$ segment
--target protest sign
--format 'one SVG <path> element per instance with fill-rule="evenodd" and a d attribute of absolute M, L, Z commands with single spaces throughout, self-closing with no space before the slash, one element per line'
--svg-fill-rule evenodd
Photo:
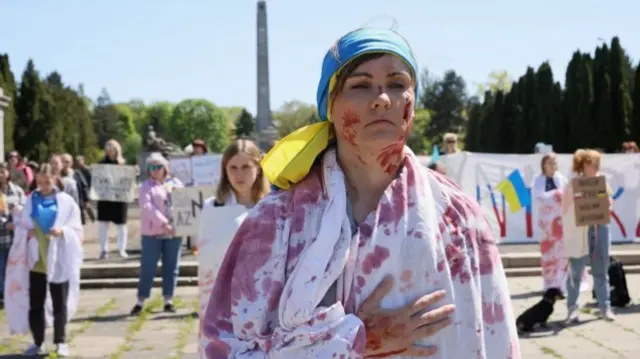
<path fill-rule="evenodd" d="M 191 186 L 193 182 L 191 166 L 191 158 L 187 157 L 173 157 L 169 159 L 170 163 L 170 170 L 172 175 L 177 178 L 182 182 L 184 186 Z"/>
<path fill-rule="evenodd" d="M 200 319 L 204 315 L 214 283 L 226 252 L 238 229 L 248 212 L 244 206 L 237 205 L 233 206 L 225 206 L 221 207 L 207 206 L 201 214 L 201 219 L 198 234 L 198 277 L 200 308 Z"/>
<path fill-rule="evenodd" d="M 210 184 L 208 185 L 216 185 L 219 180 L 222 155 L 216 154 L 212 155 L 196 156 L 192 157 L 192 177 L 194 186 Z"/>
<path fill-rule="evenodd" d="M 106 164 L 95 164 L 91 166 L 92 181 L 89 196 L 91 200 L 117 202 L 133 202 L 136 196 L 136 176 L 137 172 L 135 166 Z"/>
<path fill-rule="evenodd" d="M 609 224 L 610 220 L 610 199 L 607 191 L 606 176 L 599 176 L 597 177 L 575 177 L 572 181 L 574 196 L 575 220 L 576 226 L 583 226 Z"/>
<path fill-rule="evenodd" d="M 172 207 L 173 225 L 178 236 L 188 236 L 197 235 L 201 211 L 205 200 L 214 195 L 214 190 L 213 186 L 199 186 L 195 187 L 175 188 L 172 192 Z"/>

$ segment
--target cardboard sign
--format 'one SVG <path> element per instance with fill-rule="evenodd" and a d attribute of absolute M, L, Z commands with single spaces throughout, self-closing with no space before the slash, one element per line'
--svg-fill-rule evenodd
<path fill-rule="evenodd" d="M 605 176 L 599 176 L 597 177 L 577 177 L 572 180 L 574 195 L 575 218 L 576 226 L 583 226 L 607 224 L 610 222 L 610 200 L 607 188 L 606 180 Z"/>
<path fill-rule="evenodd" d="M 172 207 L 173 225 L 176 231 L 176 235 L 181 236 L 193 236 L 197 235 L 200 221 L 200 216 L 205 200 L 214 195 L 214 186 L 199 186 L 193 187 L 177 188 L 172 191 Z"/>
<path fill-rule="evenodd" d="M 125 165 L 101 164 L 95 164 L 91 166 L 92 180 L 89 196 L 91 200 L 103 201 L 120 202 L 130 203 L 134 201 L 136 193 L 136 179 L 137 171 L 135 166 Z"/>

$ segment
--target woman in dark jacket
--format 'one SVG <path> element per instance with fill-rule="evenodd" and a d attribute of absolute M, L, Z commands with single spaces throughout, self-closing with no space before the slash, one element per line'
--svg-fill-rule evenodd
<path fill-rule="evenodd" d="M 108 258 L 108 230 L 110 222 L 116 224 L 117 234 L 117 241 L 119 253 L 122 258 L 128 257 L 126 252 L 127 242 L 127 216 L 128 204 L 124 202 L 97 201 L 97 214 L 99 225 L 99 236 L 101 248 L 100 260 Z M 100 164 L 124 165 L 125 161 L 122 155 L 121 145 L 116 141 L 112 139 L 105 144 L 105 156 L 100 162 Z"/>

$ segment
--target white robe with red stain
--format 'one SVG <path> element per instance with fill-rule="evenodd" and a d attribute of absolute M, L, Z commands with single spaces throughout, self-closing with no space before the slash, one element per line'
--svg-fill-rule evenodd
<path fill-rule="evenodd" d="M 354 313 L 387 274 L 395 277 L 394 289 L 381 302 L 381 307 L 392 309 L 403 307 L 420 296 L 442 289 L 447 291 L 447 297 L 431 309 L 447 304 L 455 304 L 454 323 L 434 336 L 423 340 L 419 344 L 438 346 L 439 352 L 432 358 L 463 359 L 472 358 L 517 359 L 521 357 L 507 283 L 497 247 L 489 227 L 477 204 L 446 178 L 423 167 L 407 148 L 404 167 L 382 196 L 377 209 L 362 222 L 353 236 L 347 213 L 347 201 L 343 173 L 337 163 L 334 149 L 325 153 L 322 163 L 294 188 L 269 195 L 255 207 L 242 224 L 226 254 L 202 322 L 201 348 L 203 356 L 210 359 L 231 358 L 301 358 L 362 358 L 365 350 L 366 332 L 363 322 Z M 337 301 L 329 307 L 318 305 L 334 282 L 337 283 Z M 397 354 L 396 358 L 411 358 Z"/>
<path fill-rule="evenodd" d="M 51 283 L 58 283 L 69 282 L 69 292 L 67 301 L 68 319 L 72 318 L 76 311 L 78 302 L 80 278 L 80 270 L 83 259 L 82 243 L 84 235 L 79 208 L 72 197 L 63 192 L 56 192 L 57 206 L 57 216 L 53 227 L 62 229 L 64 235 L 50 239 L 47 260 L 47 281 Z M 33 221 L 31 217 L 32 204 L 30 195 L 16 225 L 12 246 L 9 253 L 5 281 L 5 308 L 11 334 L 25 334 L 29 332 L 28 312 L 29 308 L 29 272 L 40 258 L 37 238 L 27 239 L 28 230 L 34 227 Z M 52 322 L 52 303 L 48 294 L 46 304 L 46 319 L 49 326 Z"/>

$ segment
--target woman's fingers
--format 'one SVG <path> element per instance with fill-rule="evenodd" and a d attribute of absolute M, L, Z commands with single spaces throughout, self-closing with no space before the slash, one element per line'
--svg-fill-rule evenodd
<path fill-rule="evenodd" d="M 390 292 L 393 287 L 393 276 L 389 275 L 383 279 L 373 291 L 362 303 L 358 312 L 358 316 L 363 319 L 362 315 L 366 316 L 371 313 L 378 308 L 381 300 Z"/>
<path fill-rule="evenodd" d="M 438 322 L 422 326 L 414 330 L 411 335 L 411 340 L 412 342 L 416 341 L 432 336 L 441 330 L 447 327 L 453 323 L 452 319 L 447 318 Z"/>
<path fill-rule="evenodd" d="M 447 292 L 443 290 L 439 290 L 432 293 L 423 296 L 419 298 L 405 307 L 400 309 L 397 314 L 398 315 L 412 316 L 427 309 L 429 307 L 435 304 L 439 301 L 443 299 Z"/>
<path fill-rule="evenodd" d="M 420 357 L 425 356 L 425 357 L 434 355 L 438 352 L 438 348 L 435 346 L 410 346 L 406 351 L 401 353 L 402 356 L 416 356 Z"/>
<path fill-rule="evenodd" d="M 412 323 L 414 328 L 416 328 L 438 322 L 444 319 L 449 317 L 455 310 L 455 306 L 451 304 L 448 304 L 429 311 L 412 318 Z"/>

